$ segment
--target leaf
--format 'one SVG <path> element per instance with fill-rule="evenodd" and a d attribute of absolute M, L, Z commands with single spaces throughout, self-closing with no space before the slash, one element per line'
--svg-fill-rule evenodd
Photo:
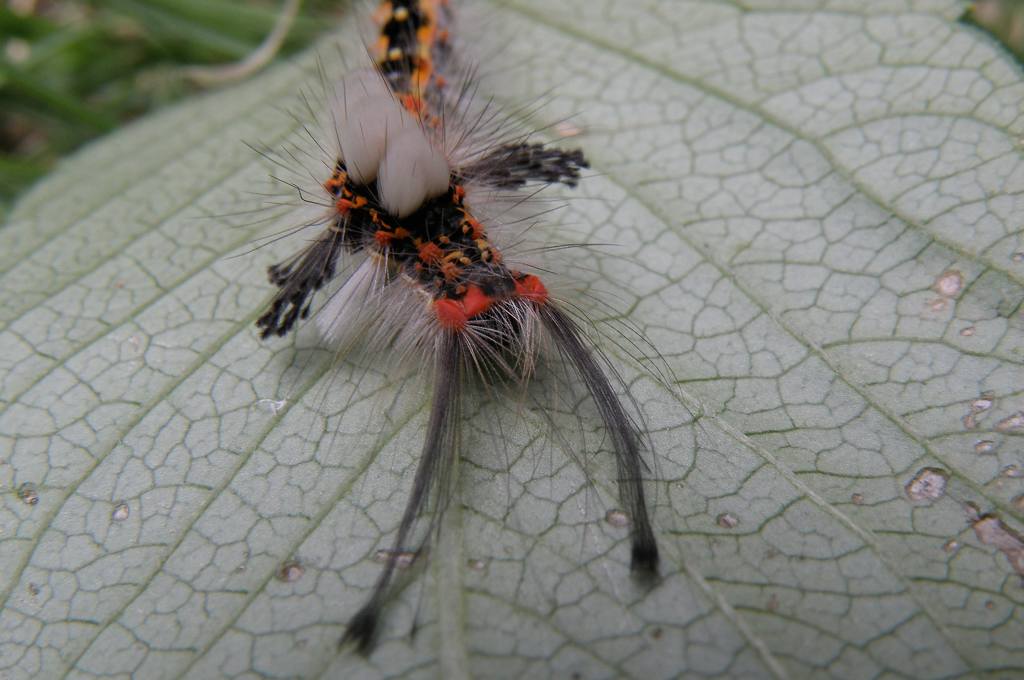
<path fill-rule="evenodd" d="M 384 640 L 368 661 L 336 650 L 344 623 L 370 587 L 407 490 L 424 416 L 420 382 L 400 385 L 299 343 L 260 343 L 251 325 L 268 293 L 264 267 L 295 244 L 245 252 L 261 231 L 245 216 L 213 218 L 249 205 L 268 170 L 239 140 L 279 143 L 296 125 L 276 107 L 314 79 L 313 56 L 237 89 L 197 100 L 120 132 L 69 161 L 16 207 L 1 234 L 0 368 L 0 676 L 14 678 L 163 677 L 740 677 L 1008 676 L 1024 671 L 1021 565 L 1022 477 L 1024 216 L 1024 76 L 990 37 L 954 21 L 962 7 L 946 0 L 750 0 L 744 3 L 515 0 L 488 6 L 488 21 L 469 25 L 467 40 L 502 46 L 485 64 L 502 75 L 486 84 L 511 108 L 546 97 L 545 123 L 573 114 L 595 173 L 553 218 L 553 232 L 622 246 L 566 255 L 566 274 L 628 313 L 679 376 L 682 401 L 610 350 L 649 420 L 657 453 L 655 515 L 665 554 L 662 583 L 649 592 L 629 579 L 626 530 L 603 518 L 615 504 L 607 455 L 568 456 L 550 440 L 538 411 L 481 407 L 467 418 L 459 500 L 445 517 L 442 544 L 387 613 Z M 683 404 L 700 405 L 696 422 Z"/>

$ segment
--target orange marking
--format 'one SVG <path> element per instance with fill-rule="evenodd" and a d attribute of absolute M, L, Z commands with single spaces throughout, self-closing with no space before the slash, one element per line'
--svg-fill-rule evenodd
<path fill-rule="evenodd" d="M 375 46 L 376 60 L 379 63 L 385 61 L 389 48 L 389 39 L 383 35 L 378 38 Z"/>
<path fill-rule="evenodd" d="M 460 268 L 452 262 L 445 262 L 439 269 L 446 280 L 451 281 L 457 279 L 461 272 Z"/>
<path fill-rule="evenodd" d="M 344 186 L 346 179 L 345 174 L 342 174 L 333 176 L 323 183 L 324 189 L 333 195 L 337 192 L 337 190 Z"/>
<path fill-rule="evenodd" d="M 374 238 L 378 246 L 382 248 L 385 248 L 390 246 L 394 238 L 394 234 L 383 230 L 377 230 L 374 234 Z"/>
<path fill-rule="evenodd" d="M 421 53 L 426 54 L 428 53 L 436 35 L 436 29 L 433 21 L 429 21 L 420 27 L 417 32 L 417 39 Z"/>
<path fill-rule="evenodd" d="M 387 22 L 393 11 L 392 2 L 388 1 L 382 2 L 373 15 L 373 20 L 377 23 L 382 25 Z"/>
<path fill-rule="evenodd" d="M 465 197 L 466 193 L 465 189 L 462 185 L 458 185 L 454 188 L 453 195 L 454 200 L 457 204 L 461 204 Z"/>
<path fill-rule="evenodd" d="M 466 213 L 465 222 L 471 231 L 473 240 L 475 240 L 483 238 L 484 232 L 482 225 L 476 218 Z"/>
<path fill-rule="evenodd" d="M 516 296 L 527 299 L 539 304 L 545 303 L 548 299 L 548 292 L 546 288 L 538 277 L 533 275 L 527 275 L 515 281 Z"/>
<path fill-rule="evenodd" d="M 428 264 L 432 264 L 437 262 L 443 257 L 444 253 L 442 249 L 432 242 L 423 243 L 419 248 L 419 259 Z"/>
<path fill-rule="evenodd" d="M 342 197 L 337 200 L 335 204 L 336 208 L 340 214 L 347 215 L 350 210 L 361 208 L 367 204 L 367 199 L 363 197 L 357 197 L 353 200 Z"/>

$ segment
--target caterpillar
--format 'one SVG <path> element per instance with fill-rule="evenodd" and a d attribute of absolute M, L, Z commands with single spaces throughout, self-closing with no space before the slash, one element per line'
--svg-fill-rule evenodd
<path fill-rule="evenodd" d="M 488 214 L 494 200 L 524 201 L 524 187 L 557 184 L 575 187 L 588 163 L 581 151 L 557 149 L 510 128 L 491 102 L 475 103 L 472 70 L 459 64 L 452 42 L 453 10 L 448 0 L 384 0 L 374 14 L 378 35 L 369 50 L 374 65 L 352 71 L 326 89 L 327 143 L 317 143 L 324 156 L 324 177 L 307 200 L 324 209 L 305 226 L 319 230 L 306 246 L 290 258 L 269 267 L 269 279 L 278 291 L 257 323 L 263 339 L 290 334 L 301 320 L 310 317 L 316 293 L 330 284 L 340 285 L 312 319 L 325 341 L 342 352 L 358 346 L 426 366 L 434 383 L 423 447 L 390 554 L 424 554 L 432 531 L 410 549 L 414 528 L 434 497 L 441 513 L 458 449 L 458 415 L 467 385 L 476 380 L 488 386 L 528 383 L 545 360 L 562 362 L 581 383 L 595 405 L 615 456 L 620 499 L 631 519 L 631 571 L 640 578 L 655 578 L 660 557 L 644 494 L 644 431 L 623 405 L 602 365 L 608 364 L 568 309 L 551 294 L 539 274 L 513 263 L 506 248 L 494 242 L 503 225 Z M 372 649 L 384 607 L 394 588 L 395 560 L 386 560 L 368 600 L 351 618 L 341 641 L 366 654 Z"/>

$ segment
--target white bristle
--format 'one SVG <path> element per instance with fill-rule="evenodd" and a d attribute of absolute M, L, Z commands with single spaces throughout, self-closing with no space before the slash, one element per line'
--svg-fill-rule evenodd
<path fill-rule="evenodd" d="M 332 295 L 316 317 L 317 326 L 322 336 L 336 346 L 342 346 L 353 334 L 351 329 L 362 328 L 369 320 L 369 316 L 379 303 L 386 279 L 381 260 L 370 258 L 361 263 L 352 273 L 341 288 Z"/>
<path fill-rule="evenodd" d="M 389 213 L 401 218 L 413 213 L 428 199 L 444 193 L 449 187 L 450 167 L 444 154 L 433 146 L 422 129 L 418 125 L 404 128 L 400 133 L 389 138 L 384 157 L 380 165 L 378 180 L 378 190 L 381 202 Z"/>
<path fill-rule="evenodd" d="M 388 138 L 397 136 L 405 129 L 418 129 L 418 123 L 390 95 L 378 96 L 366 97 L 353 107 L 349 108 L 346 123 L 338 130 L 342 154 L 350 179 L 359 184 L 368 184 L 376 179 L 385 151 Z"/>

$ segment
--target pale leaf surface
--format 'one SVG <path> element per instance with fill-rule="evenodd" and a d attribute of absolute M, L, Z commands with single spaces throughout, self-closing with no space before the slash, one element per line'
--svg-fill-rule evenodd
<path fill-rule="evenodd" d="M 257 206 L 270 168 L 242 140 L 275 146 L 297 130 L 281 106 L 317 83 L 313 55 L 224 93 L 203 97 L 115 134 L 72 159 L 19 204 L 0 235 L 0 678 L 634 677 L 992 677 L 1024 672 L 1024 546 L 1013 532 L 1024 518 L 1024 322 L 1021 307 L 1024 279 L 1024 77 L 1019 66 L 985 34 L 955 22 L 961 3 L 936 0 L 699 2 L 516 0 L 486 5 L 465 41 L 484 43 L 484 91 L 512 108 L 543 100 L 535 125 L 570 118 L 595 171 L 549 220 L 552 238 L 619 245 L 564 253 L 559 272 L 581 295 L 604 300 L 645 333 L 678 379 L 678 395 L 634 367 L 610 336 L 606 349 L 643 409 L 657 451 L 653 503 L 664 554 L 662 583 L 647 591 L 629 578 L 627 531 L 604 517 L 616 504 L 608 459 L 586 401 L 551 416 L 569 427 L 560 439 L 533 405 L 473 403 L 466 416 L 458 500 L 444 519 L 443 540 L 387 613 L 381 644 L 368 661 L 336 649 L 344 624 L 371 587 L 404 501 L 424 428 L 425 389 L 415 375 L 400 383 L 299 341 L 260 342 L 252 324 L 270 292 L 264 268 L 298 246 L 293 240 L 249 252 L 252 239 L 274 230 L 235 213 Z M 906 486 L 926 467 L 949 477 L 944 489 Z M 352 24 L 341 39 L 350 57 L 360 53 Z"/>

